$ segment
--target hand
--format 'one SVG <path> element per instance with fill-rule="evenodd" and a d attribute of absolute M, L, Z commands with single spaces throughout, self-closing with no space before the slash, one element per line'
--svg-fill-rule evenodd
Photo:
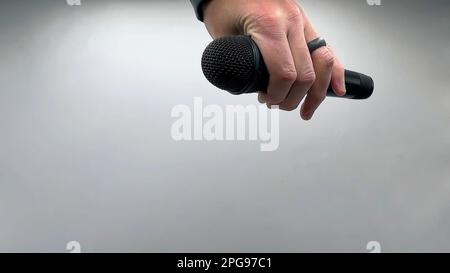
<path fill-rule="evenodd" d="M 304 98 L 300 113 L 303 120 L 310 120 L 320 104 L 324 101 L 330 81 L 335 92 L 339 96 L 345 95 L 345 75 L 343 66 L 338 60 L 330 47 L 323 47 L 310 54 L 306 43 L 320 36 L 314 28 L 302 7 L 294 0 L 211 0 L 204 3 L 204 22 L 209 32 L 213 38 L 243 34 L 252 36 L 261 51 L 270 75 L 267 93 L 260 92 L 258 98 L 261 103 L 265 103 L 269 106 L 278 104 L 281 110 L 291 111 L 296 109 Z"/>

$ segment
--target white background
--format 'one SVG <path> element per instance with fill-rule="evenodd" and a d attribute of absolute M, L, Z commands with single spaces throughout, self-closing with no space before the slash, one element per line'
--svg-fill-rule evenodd
<path fill-rule="evenodd" d="M 365 1 L 301 1 L 316 25 L 348 68 L 372 75 L 377 88 L 372 99 L 362 102 L 328 99 L 311 122 L 301 121 L 298 112 L 282 113 L 281 118 L 281 139 L 279 151 L 262 154 L 258 142 L 174 142 L 169 133 L 174 120 L 169 114 L 176 104 L 192 105 L 194 96 L 203 96 L 205 104 L 256 104 L 256 96 L 234 97 L 218 91 L 205 80 L 200 69 L 200 55 L 211 39 L 201 23 L 196 21 L 189 1 L 83 1 L 80 7 L 70 7 L 62 0 L 37 1 L 2 1 L 0 11 L 0 251 L 64 252 L 67 241 L 80 241 L 83 251 L 170 252 L 304 252 L 349 251 L 364 252 L 368 241 L 379 240 L 384 251 L 450 251 L 450 65 L 450 5 L 448 1 L 382 1 L 382 7 L 368 6 Z"/>

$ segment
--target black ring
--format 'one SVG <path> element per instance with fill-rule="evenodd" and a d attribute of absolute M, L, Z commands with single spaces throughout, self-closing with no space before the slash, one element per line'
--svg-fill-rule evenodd
<path fill-rule="evenodd" d="M 311 54 L 318 49 L 322 47 L 328 46 L 325 40 L 321 37 L 320 37 L 311 41 L 307 44 L 309 49 L 310 53 Z"/>

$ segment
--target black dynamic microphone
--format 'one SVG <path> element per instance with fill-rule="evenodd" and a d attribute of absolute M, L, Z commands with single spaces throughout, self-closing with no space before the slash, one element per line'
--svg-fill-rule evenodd
<path fill-rule="evenodd" d="M 261 53 L 257 45 L 249 36 L 240 35 L 238 36 L 224 37 L 213 41 L 204 51 L 202 59 L 202 69 L 205 76 L 213 85 L 232 94 L 237 95 L 261 91 L 266 92 L 269 80 L 269 75 Z M 355 99 L 367 99 L 372 95 L 374 88 L 374 83 L 371 77 L 353 71 L 345 70 L 345 81 L 347 92 L 342 98 Z M 330 86 L 326 96 L 337 97 Z"/>

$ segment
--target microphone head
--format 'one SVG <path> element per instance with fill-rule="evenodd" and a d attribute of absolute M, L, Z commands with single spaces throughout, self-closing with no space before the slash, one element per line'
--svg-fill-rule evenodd
<path fill-rule="evenodd" d="M 231 94 L 238 95 L 246 93 L 253 93 L 259 91 L 266 91 L 269 76 L 261 54 L 255 42 L 248 36 L 239 36 L 225 37 L 217 39 L 210 43 L 203 53 L 202 60 L 202 69 L 205 76 L 209 82 L 220 89 L 230 92 Z"/>

